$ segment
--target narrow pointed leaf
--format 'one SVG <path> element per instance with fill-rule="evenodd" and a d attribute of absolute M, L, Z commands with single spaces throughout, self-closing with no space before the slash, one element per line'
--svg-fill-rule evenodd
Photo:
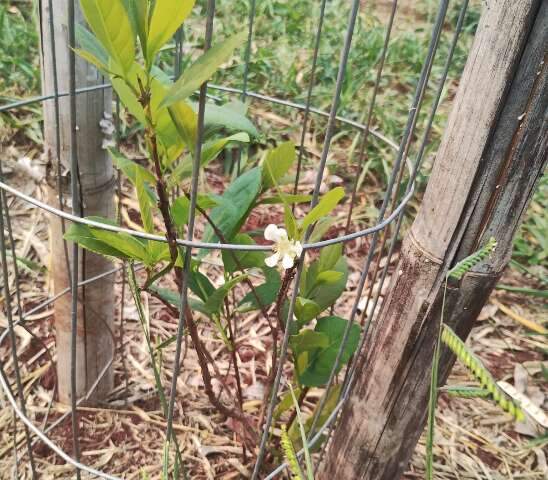
<path fill-rule="evenodd" d="M 156 0 L 153 9 L 149 27 L 146 52 L 150 63 L 156 54 L 162 47 L 166 43 L 170 40 L 189 14 L 195 4 L 195 0 L 180 0 L 176 1 L 170 0 Z"/>
<path fill-rule="evenodd" d="M 324 194 L 319 202 L 303 219 L 301 227 L 304 230 L 310 225 L 331 213 L 332 211 L 342 199 L 345 194 L 343 187 L 337 187 Z"/>
<path fill-rule="evenodd" d="M 136 170 L 136 180 L 135 184 L 136 188 L 139 205 L 143 226 L 146 232 L 150 233 L 154 233 L 154 225 L 152 213 L 151 209 L 150 198 L 145 188 L 145 184 L 140 170 Z"/>
<path fill-rule="evenodd" d="M 172 86 L 163 102 L 163 106 L 170 106 L 176 102 L 187 98 L 214 74 L 217 69 L 231 57 L 235 49 L 243 44 L 247 36 L 247 32 L 243 31 L 228 38 L 221 43 L 217 44 L 212 47 L 190 66 Z"/>
<path fill-rule="evenodd" d="M 125 72 L 129 71 L 135 58 L 135 42 L 134 33 L 126 10 L 122 0 L 80 0 L 81 7 L 85 18 L 94 34 L 107 52 Z"/>
<path fill-rule="evenodd" d="M 263 182 L 264 188 L 269 188 L 279 184 L 279 182 L 284 175 L 286 175 L 289 170 L 296 160 L 296 154 L 294 142 L 286 142 L 269 151 L 265 159 L 263 169 Z"/>

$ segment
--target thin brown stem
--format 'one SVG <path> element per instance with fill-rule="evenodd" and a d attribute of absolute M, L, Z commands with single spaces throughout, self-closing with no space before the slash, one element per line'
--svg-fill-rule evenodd
<path fill-rule="evenodd" d="M 292 281 L 296 273 L 298 262 L 296 262 L 291 268 L 286 270 L 282 282 L 276 301 L 275 306 L 277 325 L 279 327 L 285 332 L 285 324 L 282 317 L 283 304 L 285 300 Z M 267 387 L 264 394 L 260 412 L 258 425 L 262 425 L 266 411 L 267 406 L 275 379 L 277 358 L 277 346 L 274 345 L 272 356 L 272 367 L 267 380 Z"/>

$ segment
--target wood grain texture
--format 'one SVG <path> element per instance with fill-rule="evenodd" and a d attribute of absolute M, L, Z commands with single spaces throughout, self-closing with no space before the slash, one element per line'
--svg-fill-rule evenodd
<path fill-rule="evenodd" d="M 112 113 L 112 97 L 109 89 L 102 89 L 77 95 L 76 103 L 77 117 L 77 151 L 84 215 L 96 215 L 113 218 L 115 214 L 114 201 L 114 171 L 110 157 L 102 147 L 104 136 L 99 122 Z M 111 276 L 79 289 L 77 357 L 77 395 L 81 397 L 95 381 L 113 353 L 114 343 L 112 336 L 114 312 L 114 278 Z M 57 130 L 59 134 L 60 159 L 62 167 L 63 208 L 70 212 L 72 208 L 69 185 L 71 173 L 70 168 L 70 101 L 68 95 L 59 99 L 59 123 L 56 118 L 54 100 L 44 101 L 44 122 L 45 146 L 49 164 L 47 183 L 49 204 L 59 207 L 59 197 L 57 193 Z M 52 14 L 54 23 L 57 76 L 59 92 L 69 92 L 68 5 L 68 0 L 53 0 L 54 13 L 48 10 L 48 1 L 41 2 L 41 53 L 43 89 L 44 94 L 54 94 L 53 54 L 49 23 Z M 54 303 L 57 352 L 57 370 L 60 401 L 70 403 L 70 360 L 71 294 L 66 294 Z M 55 295 L 70 286 L 60 219 L 50 216 L 51 275 Z M 89 278 L 112 268 L 112 264 L 104 258 L 88 252 L 80 251 L 79 279 Z M 94 67 L 78 57 L 76 63 L 76 84 L 78 88 L 102 84 L 105 80 Z M 113 371 L 109 370 L 92 396 L 91 403 L 105 397 L 113 386 Z M 77 21 L 82 23 L 82 16 L 77 7 Z M 72 246 L 68 244 L 68 253 L 71 258 Z"/>
<path fill-rule="evenodd" d="M 441 297 L 444 279 L 449 266 L 476 250 L 493 234 L 500 244 L 490 261 L 479 265 L 458 284 L 449 286 L 445 319 L 464 339 L 508 261 L 513 237 L 539 177 L 546 166 L 547 148 L 547 92 L 546 55 L 548 15 L 547 2 L 529 1 L 494 0 L 487 2 L 425 194 L 422 208 L 403 244 L 396 275 L 392 279 L 391 290 L 378 316 L 369 349 L 360 359 L 358 367 L 361 374 L 342 413 L 326 459 L 319 472 L 319 479 L 338 478 L 378 480 L 392 480 L 401 478 L 426 420 L 432 354 L 441 316 Z M 445 381 L 454 360 L 448 352 L 444 352 L 441 361 L 441 383 Z"/>

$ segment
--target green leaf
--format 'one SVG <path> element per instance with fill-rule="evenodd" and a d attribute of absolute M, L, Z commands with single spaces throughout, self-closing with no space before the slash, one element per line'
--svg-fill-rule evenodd
<path fill-rule="evenodd" d="M 275 195 L 271 197 L 267 197 L 260 200 L 259 204 L 280 204 L 284 203 L 289 204 L 310 202 L 313 196 L 305 194 L 283 194 L 279 195 Z"/>
<path fill-rule="evenodd" d="M 264 268 L 263 270 L 265 277 L 265 283 L 255 287 L 255 292 L 259 300 L 259 302 L 252 292 L 247 293 L 238 305 L 236 310 L 239 312 L 245 312 L 260 309 L 261 305 L 266 308 L 275 302 L 279 290 L 281 286 L 281 276 L 275 268 Z"/>
<path fill-rule="evenodd" d="M 170 261 L 171 257 L 168 244 L 164 242 L 149 240 L 147 242 L 147 250 L 149 254 L 151 264 L 155 265 L 163 261 Z"/>
<path fill-rule="evenodd" d="M 213 140 L 207 143 L 203 146 L 201 160 L 201 166 L 203 167 L 213 160 L 228 144 L 232 142 L 249 143 L 250 139 L 248 134 L 244 132 L 240 132 L 224 138 Z"/>
<path fill-rule="evenodd" d="M 341 295 L 345 289 L 348 276 L 348 269 L 347 262 L 345 257 L 340 257 L 336 264 L 333 266 L 333 270 L 342 274 L 340 278 L 332 283 L 323 283 L 318 281 L 319 272 L 318 271 L 319 261 L 313 262 L 307 270 L 305 289 L 301 287 L 305 297 L 316 302 L 320 307 L 322 311 L 330 307 Z"/>
<path fill-rule="evenodd" d="M 149 25 L 149 6 L 150 4 L 148 0 L 124 0 L 124 1 L 133 29 L 138 35 L 142 49 L 145 53 L 146 49 Z"/>
<path fill-rule="evenodd" d="M 199 298 L 205 302 L 215 291 L 215 287 L 211 283 L 207 277 L 196 269 L 192 268 L 189 273 L 189 287 L 193 293 L 195 293 Z"/>
<path fill-rule="evenodd" d="M 108 76 L 108 65 L 109 59 L 108 54 L 101 45 L 95 36 L 80 24 L 76 24 L 76 35 L 77 41 L 81 48 L 75 50 L 75 52 L 87 61 L 91 63 Z"/>
<path fill-rule="evenodd" d="M 244 132 L 255 138 L 259 136 L 259 132 L 250 120 L 240 110 L 235 107 L 234 101 L 223 105 L 218 105 L 211 103 L 206 103 L 204 123 L 207 130 L 212 131 L 220 129 L 224 129 L 230 132 Z M 198 105 L 195 103 L 191 103 L 191 106 L 196 113 L 198 110 Z"/>
<path fill-rule="evenodd" d="M 131 160 L 126 158 L 122 153 L 117 150 L 111 148 L 108 150 L 112 157 L 113 162 L 117 168 L 121 170 L 129 179 L 135 186 L 136 182 L 136 175 L 137 171 L 138 171 L 143 181 L 148 182 L 154 184 L 156 180 L 153 174 L 143 167 L 135 162 Z"/>
<path fill-rule="evenodd" d="M 343 276 L 343 272 L 329 270 L 331 271 L 324 271 L 318 274 L 316 278 L 317 285 L 318 284 L 330 284 L 337 283 Z"/>
<path fill-rule="evenodd" d="M 190 203 L 186 196 L 182 196 L 175 199 L 172 204 L 171 212 L 175 226 L 178 228 L 180 228 L 188 223 Z"/>
<path fill-rule="evenodd" d="M 74 49 L 75 53 L 86 61 L 94 66 L 105 75 L 108 75 L 109 73 L 107 65 L 103 63 L 96 57 L 90 52 L 83 49 Z"/>
<path fill-rule="evenodd" d="M 265 189 L 278 185 L 280 180 L 289 170 L 296 160 L 296 154 L 294 142 L 286 142 L 269 151 L 265 159 L 263 167 L 263 185 Z"/>
<path fill-rule="evenodd" d="M 139 122 L 141 125 L 145 125 L 146 119 L 144 111 L 137 98 L 134 92 L 126 83 L 123 79 L 116 75 L 111 75 L 111 80 L 113 87 L 117 94 L 121 102 L 128 110 Z M 144 78 L 144 72 L 142 68 L 139 64 L 135 63 L 130 71 L 126 73 L 126 80 L 135 88 L 137 88 L 137 77 Z M 116 66 L 109 62 L 109 69 L 115 69 Z"/>
<path fill-rule="evenodd" d="M 329 337 L 325 333 L 313 331 L 314 330 L 304 329 L 299 334 L 290 336 L 291 347 L 297 355 L 302 352 L 309 351 L 314 351 L 317 349 L 324 349 L 329 347 Z"/>
<path fill-rule="evenodd" d="M 177 198 L 172 204 L 171 211 L 175 226 L 179 228 L 188 223 L 189 212 L 190 208 L 190 200 L 184 195 Z M 197 203 L 202 209 L 207 210 L 219 204 L 217 201 L 209 195 L 198 195 Z"/>
<path fill-rule="evenodd" d="M 145 186 L 141 171 L 136 169 L 135 183 L 137 194 L 143 226 L 146 232 L 150 233 L 154 233 L 154 225 L 152 213 L 151 208 L 150 198 L 145 188 Z"/>
<path fill-rule="evenodd" d="M 213 75 L 218 68 L 231 57 L 235 49 L 241 45 L 245 40 L 247 36 L 247 32 L 243 31 L 226 39 L 224 42 L 217 44 L 212 47 L 200 57 L 189 67 L 184 72 L 181 76 L 173 85 L 168 92 L 166 97 L 163 101 L 161 106 L 169 106 L 188 97 Z"/>
<path fill-rule="evenodd" d="M 296 239 L 300 237 L 299 229 L 295 218 L 291 210 L 288 205 L 284 202 L 284 223 L 290 239 Z"/>
<path fill-rule="evenodd" d="M 168 109 L 170 116 L 181 138 L 184 142 L 189 150 L 193 153 L 193 149 L 196 143 L 197 135 L 197 116 L 190 106 L 186 103 L 181 101 L 170 105 Z"/>
<path fill-rule="evenodd" d="M 245 279 L 248 275 L 241 275 L 228 281 L 216 290 L 209 296 L 205 302 L 205 309 L 210 316 L 217 315 L 219 314 L 223 304 L 224 300 L 230 291 L 232 289 L 239 283 Z"/>
<path fill-rule="evenodd" d="M 302 385 L 313 387 L 317 387 L 325 384 L 328 380 L 336 358 L 348 321 L 335 315 L 318 319 L 314 332 L 324 333 L 329 339 L 328 347 L 323 348 L 319 348 L 309 353 L 309 359 L 308 364 L 304 371 L 300 372 L 299 379 Z M 358 324 L 354 323 L 350 328 L 346 344 L 342 353 L 337 373 L 355 352 L 359 342 L 360 332 L 360 328 Z"/>
<path fill-rule="evenodd" d="M 225 148 L 230 142 L 241 142 L 245 143 L 249 142 L 249 136 L 245 133 L 238 133 L 226 138 L 214 140 L 203 145 L 200 165 L 202 169 L 217 156 L 223 148 Z M 173 171 L 169 179 L 170 184 L 176 185 L 182 180 L 191 176 L 192 172 L 192 158 L 189 156 L 182 159 L 182 160 Z"/>
<path fill-rule="evenodd" d="M 323 217 L 327 216 L 337 205 L 341 201 L 345 194 L 343 187 L 337 187 L 324 194 L 319 202 L 302 220 L 301 228 L 304 230 L 310 225 L 321 219 Z"/>
<path fill-rule="evenodd" d="M 170 0 L 155 0 L 154 7 L 150 21 L 147 44 L 147 59 L 151 64 L 154 57 L 164 44 L 169 41 L 190 13 L 195 3 L 195 0 L 180 0 L 176 1 Z"/>
<path fill-rule="evenodd" d="M 74 242 L 87 250 L 108 257 L 112 257 L 122 259 L 129 259 L 130 257 L 121 251 L 102 241 L 97 239 L 93 234 L 87 225 L 79 224 L 72 224 L 67 230 L 64 236 L 64 238 L 68 241 Z"/>
<path fill-rule="evenodd" d="M 265 267 L 264 260 L 266 256 L 263 252 L 257 251 L 234 251 L 222 250 L 222 256 L 224 267 L 226 273 L 233 273 L 239 270 L 239 268 L 234 258 L 235 256 L 242 268 L 261 268 Z M 255 241 L 247 234 L 240 233 L 235 235 L 231 240 L 234 243 L 241 245 L 256 245 Z"/>
<path fill-rule="evenodd" d="M 119 250 L 130 258 L 143 261 L 147 265 L 151 266 L 151 260 L 146 248 L 144 242 L 124 232 L 113 232 L 94 228 L 90 228 L 91 231 L 94 237 L 117 250 Z"/>
<path fill-rule="evenodd" d="M 211 211 L 211 219 L 229 241 L 232 238 L 245 218 L 250 208 L 253 204 L 260 190 L 261 180 L 261 172 L 260 168 L 256 167 L 239 176 L 225 191 L 220 199 L 220 204 Z M 204 235 L 205 241 L 211 241 L 217 238 L 209 225 Z"/>
<path fill-rule="evenodd" d="M 122 0 L 80 0 L 81 7 L 85 18 L 93 32 L 104 48 L 122 69 L 125 73 L 129 71 L 133 63 L 135 56 L 135 42 L 134 33 L 128 15 L 124 6 Z"/>
<path fill-rule="evenodd" d="M 342 246 L 341 242 L 336 244 L 330 245 L 321 249 L 320 257 L 319 258 L 318 271 L 322 272 L 330 270 L 337 264 L 342 255 Z"/>
<path fill-rule="evenodd" d="M 336 223 L 337 219 L 333 217 L 324 217 L 317 222 L 314 226 L 311 234 L 309 240 L 310 243 L 316 242 L 321 240 L 331 227 L 333 225 Z"/>
<path fill-rule="evenodd" d="M 92 33 L 80 24 L 76 24 L 75 28 L 75 32 L 78 45 L 83 49 L 89 52 L 95 57 L 102 63 L 106 65 L 108 64 L 109 57 L 107 53 L 98 40 Z"/>
<path fill-rule="evenodd" d="M 295 316 L 299 322 L 300 327 L 313 319 L 317 317 L 322 310 L 320 306 L 315 301 L 307 299 L 302 297 L 298 297 L 296 301 L 295 308 Z"/>

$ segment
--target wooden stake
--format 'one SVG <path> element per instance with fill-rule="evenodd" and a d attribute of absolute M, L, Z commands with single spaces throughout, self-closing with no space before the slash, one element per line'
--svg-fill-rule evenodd
<path fill-rule="evenodd" d="M 77 95 L 77 150 L 83 210 L 85 216 L 93 215 L 114 218 L 114 173 L 111 160 L 103 146 L 106 137 L 104 131 L 109 126 L 103 121 L 111 119 L 112 99 L 110 89 L 100 89 Z M 114 276 L 109 276 L 79 289 L 78 293 L 80 300 L 77 351 L 77 392 L 79 399 L 93 385 L 113 354 Z M 70 176 L 78 173 L 70 171 L 70 117 L 69 96 L 59 98 L 59 117 L 57 118 L 54 99 L 44 102 L 44 127 L 46 150 L 49 162 L 47 183 L 49 204 L 60 207 L 59 186 L 62 191 L 62 206 L 65 211 L 71 212 Z M 62 93 L 69 92 L 68 0 L 56 0 L 52 2 L 54 11 L 50 13 L 48 0 L 41 3 L 41 54 L 44 94 L 54 94 L 56 86 L 54 80 L 54 55 L 57 74 L 57 90 Z M 57 369 L 59 393 L 59 400 L 66 403 L 70 402 L 70 353 L 71 297 L 70 293 L 59 298 L 55 303 L 55 323 L 57 350 Z M 71 285 L 67 266 L 71 264 L 71 243 L 66 249 L 62 239 L 63 225 L 59 218 L 50 216 L 51 275 L 55 295 Z M 112 264 L 104 258 L 86 251 L 80 251 L 79 276 L 80 280 L 93 277 L 112 268 Z M 76 64 L 76 84 L 78 88 L 102 84 L 106 81 L 92 65 L 77 57 Z M 90 398 L 91 403 L 104 398 L 113 387 L 113 370 L 109 369 Z M 49 21 L 54 21 L 55 52 L 53 48 Z M 58 184 L 58 153 L 60 158 L 61 180 Z M 81 13 L 77 7 L 77 23 L 83 23 Z"/>
<path fill-rule="evenodd" d="M 426 419 L 432 355 L 439 325 L 443 282 L 449 267 L 481 246 L 493 235 L 498 241 L 498 250 L 489 261 L 478 265 L 459 284 L 450 287 L 446 304 L 446 320 L 464 339 L 510 258 L 512 239 L 546 163 L 548 146 L 547 121 L 548 102 L 546 48 L 548 37 L 548 3 L 536 0 L 488 0 L 486 4 L 418 216 L 404 241 L 398 266 L 392 279 L 390 292 L 375 323 L 373 336 L 358 366 L 359 377 L 343 410 L 326 458 L 318 475 L 319 479 L 341 478 L 377 480 L 397 480 L 406 469 Z M 454 361 L 446 351 L 441 359 L 440 380 L 444 382 Z"/>

